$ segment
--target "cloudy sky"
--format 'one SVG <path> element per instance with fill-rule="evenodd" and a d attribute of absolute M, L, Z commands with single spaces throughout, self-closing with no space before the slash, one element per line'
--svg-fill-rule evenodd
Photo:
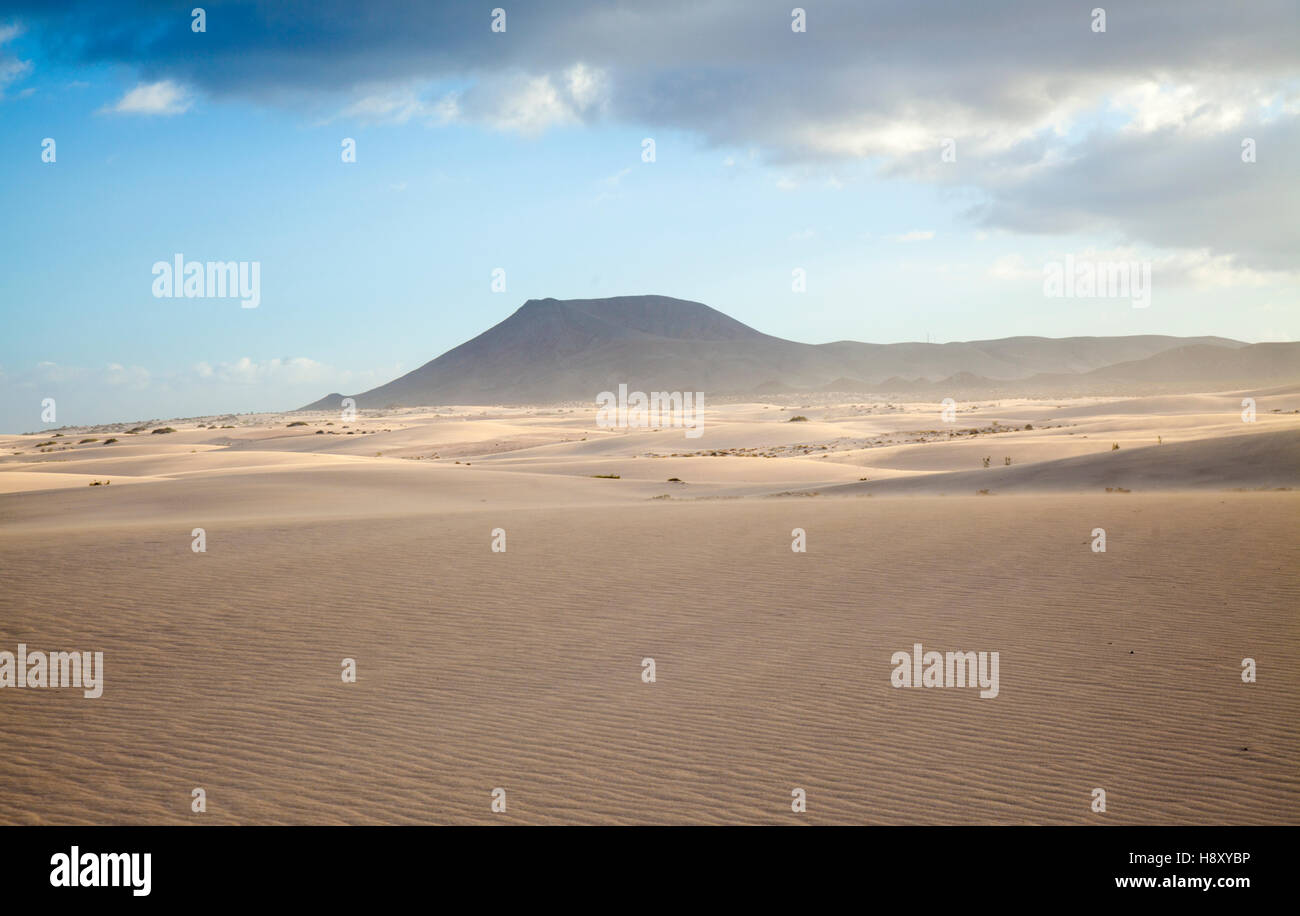
<path fill-rule="evenodd" d="M 1248 341 L 1294 339 L 1300 334 L 1300 4 L 1153 1 L 1105 7 L 1104 32 L 1091 2 L 803 2 L 805 31 L 794 30 L 793 4 L 748 0 L 389 3 L 205 3 L 203 31 L 194 31 L 193 3 L 0 3 L 0 317 L 0 430 L 40 430 L 40 400 L 56 397 L 59 424 L 296 407 L 331 391 L 356 392 L 394 378 L 505 318 L 528 298 L 658 293 L 702 301 L 766 332 L 807 342 L 987 339 L 1015 335 L 1217 334 Z M 259 262 L 262 301 L 154 297 L 152 265 L 180 253 L 190 260 Z M 1123 299 L 1045 297 L 1044 267 L 1065 260 L 1150 262 L 1153 292 L 1147 309 Z M 355 140 L 355 162 L 343 162 L 344 138 Z"/>

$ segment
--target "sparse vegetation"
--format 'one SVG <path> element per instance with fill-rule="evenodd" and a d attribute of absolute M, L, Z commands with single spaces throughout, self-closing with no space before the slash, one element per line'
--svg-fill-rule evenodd
<path fill-rule="evenodd" d="M 590 475 L 594 478 L 609 479 L 621 479 L 620 475 L 614 474 L 597 474 L 595 475 Z"/>
<path fill-rule="evenodd" d="M 306 426 L 309 424 L 305 421 L 295 421 L 288 424 L 287 423 L 287 427 L 291 428 L 293 427 Z"/>
<path fill-rule="evenodd" d="M 786 422 L 808 422 L 808 417 L 801 415 L 797 415 L 791 418 Z"/>
<path fill-rule="evenodd" d="M 1118 443 L 1113 443 L 1112 446 L 1112 450 L 1119 450 L 1120 447 Z"/>
<path fill-rule="evenodd" d="M 86 438 L 81 440 L 80 440 L 78 444 L 85 444 L 100 441 L 96 438 Z"/>
<path fill-rule="evenodd" d="M 106 445 L 115 443 L 119 441 L 117 438 L 109 438 L 102 444 Z"/>
<path fill-rule="evenodd" d="M 152 434 L 167 434 L 172 433 L 176 431 L 173 427 L 162 427 L 160 428 L 156 428 L 152 430 Z"/>

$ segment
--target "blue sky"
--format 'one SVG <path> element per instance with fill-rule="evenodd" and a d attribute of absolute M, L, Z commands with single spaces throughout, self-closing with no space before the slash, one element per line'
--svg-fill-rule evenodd
<path fill-rule="evenodd" d="M 1170 60 L 1159 76 L 1078 61 L 1098 81 L 1028 113 L 1015 95 L 944 99 L 944 118 L 920 115 L 931 96 L 838 99 L 835 104 L 792 104 L 780 87 L 737 88 L 724 72 L 702 90 L 691 77 L 725 64 L 740 75 L 768 72 L 722 44 L 660 66 L 653 54 L 620 70 L 638 39 L 625 29 L 545 58 L 542 49 L 485 68 L 470 49 L 446 48 L 436 65 L 394 54 L 379 37 L 341 58 L 336 75 L 302 74 L 273 36 L 261 36 L 265 67 L 238 74 L 215 56 L 208 71 L 186 10 L 147 6 L 134 14 L 160 36 L 125 48 L 94 49 L 94 16 L 55 20 L 20 7 L 0 12 L 0 290 L 0 430 L 40 430 L 40 399 L 57 397 L 59 424 L 293 408 L 333 390 L 351 394 L 391 380 L 504 319 L 529 298 L 657 293 L 702 301 L 765 332 L 807 342 L 983 339 L 1017 335 L 1215 334 L 1249 341 L 1297 338 L 1300 320 L 1296 265 L 1282 244 L 1296 230 L 1284 207 L 1294 196 L 1296 74 L 1258 49 L 1225 79 Z M 1042 265 L 1065 256 L 1153 261 L 1152 306 L 1134 310 L 1128 301 L 1043 298 Z M 190 259 L 261 262 L 261 306 L 243 310 L 236 299 L 154 298 L 151 266 L 180 252 Z M 827 99 L 857 63 L 803 63 Z M 959 162 L 943 173 L 938 142 L 956 134 Z M 1240 162 L 1241 136 L 1259 137 L 1260 163 Z M 357 162 L 340 161 L 342 138 L 356 139 Z M 807 292 L 791 292 L 792 269 L 807 271 Z M 56 162 L 41 161 L 45 137 L 56 140 Z M 655 162 L 641 161 L 644 137 L 655 138 Z M 506 292 L 490 290 L 496 267 L 506 270 Z M 1146 168 L 1135 177 L 1117 170 L 1116 159 Z M 51 35 L 83 22 L 87 36 Z M 402 30 L 402 8 L 391 7 L 393 31 Z M 224 7 L 207 7 L 215 31 Z M 1046 78 L 1029 63 L 1021 79 Z M 1188 218 L 1188 197 L 1206 195 Z"/>

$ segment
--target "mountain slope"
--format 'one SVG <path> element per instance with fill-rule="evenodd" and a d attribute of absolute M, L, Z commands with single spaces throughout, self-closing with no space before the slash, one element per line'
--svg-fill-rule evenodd
<path fill-rule="evenodd" d="M 1150 335 L 1115 338 L 1094 337 L 1055 339 L 1032 337 L 944 344 L 907 343 L 884 345 L 842 341 L 820 345 L 803 344 L 764 334 L 704 304 L 660 296 L 628 296 L 585 300 L 529 300 L 508 318 L 481 334 L 392 382 L 353 396 L 359 407 L 477 404 L 588 400 L 625 382 L 631 390 L 695 390 L 720 394 L 747 392 L 761 387 L 816 389 L 838 379 L 860 380 L 863 385 L 876 385 L 893 376 L 938 380 L 961 373 L 996 379 L 1020 379 L 1046 372 L 1086 372 L 1126 361 L 1141 360 L 1174 348 L 1197 345 L 1228 351 L 1245 345 L 1225 338 L 1179 338 Z M 343 396 L 335 392 L 301 410 L 337 409 Z"/>

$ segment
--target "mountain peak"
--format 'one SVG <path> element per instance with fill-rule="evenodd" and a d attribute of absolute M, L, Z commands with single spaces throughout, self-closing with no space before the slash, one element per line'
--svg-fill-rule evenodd
<path fill-rule="evenodd" d="M 660 295 L 632 295 L 589 299 L 530 298 L 503 321 L 396 380 L 354 396 L 358 407 L 593 401 L 601 393 L 626 383 L 631 390 L 666 391 L 750 392 L 766 381 L 784 390 L 821 388 L 829 384 L 856 388 L 888 386 L 899 377 L 917 379 L 908 386 L 928 390 L 941 379 L 949 385 L 1015 381 L 1047 373 L 1087 373 L 1113 364 L 1143 360 L 1180 347 L 1202 344 L 1233 378 L 1249 376 L 1245 364 L 1260 361 L 1258 355 L 1242 354 L 1240 367 L 1225 358 L 1243 344 L 1214 338 L 1135 337 L 1050 339 L 1025 337 L 967 343 L 874 345 L 846 341 L 818 346 L 766 335 L 702 303 Z M 334 409 L 341 398 L 333 393 L 307 409 Z M 1265 375 L 1269 378 L 1291 377 L 1275 365 Z M 1096 383 L 1116 384 L 1109 377 Z"/>
<path fill-rule="evenodd" d="M 766 335 L 702 303 L 659 295 L 628 295 L 593 299 L 529 299 L 499 328 L 518 320 L 562 322 L 587 330 L 595 339 L 608 340 L 646 335 L 673 340 L 753 340 L 768 339 Z"/>

